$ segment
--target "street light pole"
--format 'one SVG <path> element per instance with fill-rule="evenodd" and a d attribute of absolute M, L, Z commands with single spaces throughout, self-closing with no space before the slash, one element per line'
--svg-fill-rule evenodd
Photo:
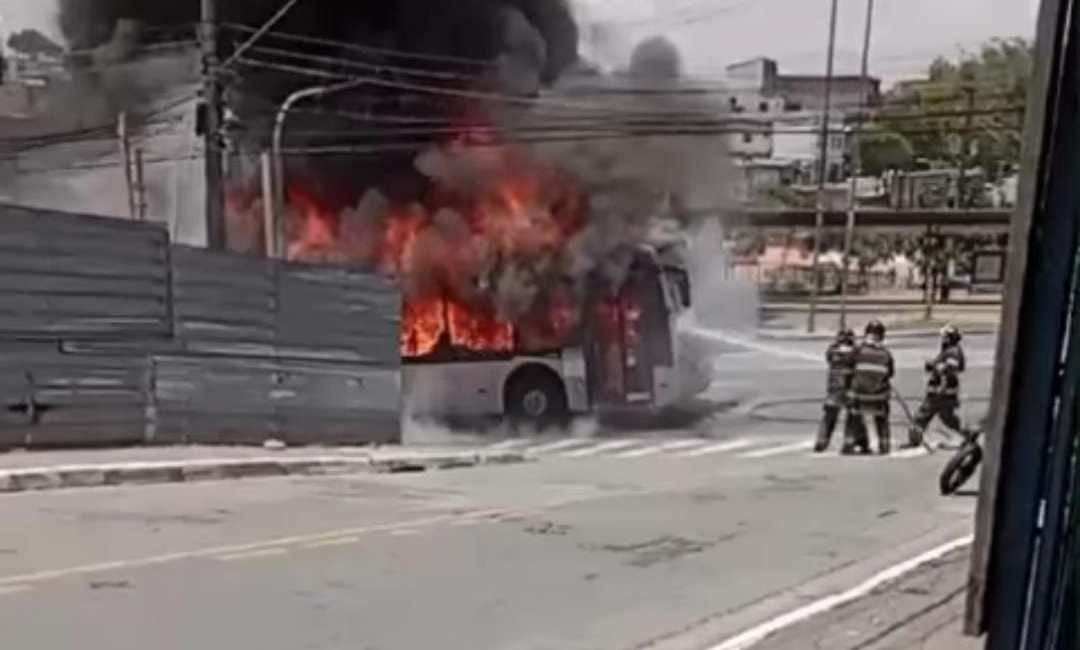
<path fill-rule="evenodd" d="M 268 256 L 280 258 L 283 253 L 283 216 L 285 203 L 284 168 L 282 157 L 282 142 L 284 125 L 289 112 L 295 104 L 305 99 L 323 96 L 352 88 L 366 83 L 367 79 L 361 78 L 330 85 L 320 85 L 299 90 L 289 95 L 279 108 L 276 116 L 272 140 L 273 191 L 274 198 L 273 215 L 272 250 L 268 251 Z"/>
<path fill-rule="evenodd" d="M 828 168 L 827 158 L 828 154 L 829 128 L 834 61 L 838 0 L 832 0 L 829 30 L 827 61 L 819 150 L 817 203 L 815 216 L 814 245 L 812 264 L 811 292 L 808 312 L 807 331 L 811 333 L 815 332 L 817 302 L 819 291 L 819 268 L 825 209 L 825 185 Z"/>
<path fill-rule="evenodd" d="M 849 139 L 852 150 L 851 154 L 852 164 L 849 194 L 849 201 L 845 232 L 841 279 L 840 328 L 847 328 L 847 322 L 850 257 L 854 234 L 857 204 L 857 180 L 861 172 L 861 152 L 859 138 L 863 124 L 864 113 L 869 102 L 867 95 L 861 95 L 859 110 L 854 128 Z M 874 4 L 874 0 L 867 0 L 867 6 L 860 75 L 861 85 L 865 91 L 868 84 L 868 68 Z"/>
<path fill-rule="evenodd" d="M 202 51 L 203 79 L 203 90 L 205 109 L 204 153 L 205 157 L 205 215 L 207 248 L 214 250 L 223 250 L 226 246 L 225 208 L 223 178 L 224 173 L 221 142 L 222 97 L 218 69 L 219 60 L 217 42 L 218 0 L 201 0 L 201 11 L 200 38 Z"/>

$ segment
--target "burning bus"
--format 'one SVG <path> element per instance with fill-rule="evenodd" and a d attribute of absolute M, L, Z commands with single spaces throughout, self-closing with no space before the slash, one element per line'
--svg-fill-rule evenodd
<path fill-rule="evenodd" d="M 516 326 L 466 311 L 445 298 L 425 305 L 422 316 L 408 302 L 402 333 L 404 387 L 414 416 L 467 416 L 506 415 L 516 424 L 526 424 L 540 428 L 564 425 L 572 415 L 598 410 L 664 409 L 699 393 L 708 385 L 708 373 L 699 357 L 689 353 L 678 333 L 678 321 L 690 307 L 689 282 L 685 268 L 663 261 L 655 248 L 643 245 L 622 253 L 626 271 L 617 279 L 599 270 L 589 274 L 577 319 L 570 315 L 565 305 L 553 306 L 547 315 L 549 333 L 557 331 L 560 340 L 535 336 L 536 321 Z"/>
<path fill-rule="evenodd" d="M 543 427 L 565 423 L 573 414 L 610 409 L 665 409 L 706 389 L 709 374 L 705 359 L 686 348 L 693 342 L 680 338 L 678 324 L 690 307 L 689 278 L 678 244 L 662 238 L 658 224 L 674 224 L 671 193 L 643 173 L 595 182 L 563 163 L 567 158 L 543 159 L 532 149 L 509 146 L 482 146 L 460 141 L 436 146 L 418 156 L 414 165 L 432 181 L 429 195 L 400 204 L 371 188 L 352 209 L 330 210 L 300 187 L 289 187 L 289 258 L 358 263 L 399 279 L 402 293 L 400 348 L 403 364 L 403 390 L 410 415 L 441 417 L 503 415 Z"/>
<path fill-rule="evenodd" d="M 703 391 L 709 376 L 700 355 L 689 353 L 676 325 L 690 307 L 689 281 L 683 258 L 673 241 L 654 241 L 666 198 L 648 187 L 622 185 L 614 190 L 623 203 L 602 202 L 604 188 L 585 195 L 579 178 L 558 165 L 545 164 L 528 151 L 507 147 L 473 147 L 458 143 L 435 148 L 419 157 L 416 165 L 432 177 L 435 190 L 426 202 L 395 203 L 376 190 L 369 190 L 353 209 L 331 211 L 299 188 L 290 188 L 289 202 L 293 209 L 290 258 L 356 261 L 397 278 L 402 288 L 400 347 L 403 364 L 403 390 L 410 415 L 438 417 L 506 415 L 514 421 L 546 426 L 564 424 L 573 414 L 610 409 L 663 409 Z"/>

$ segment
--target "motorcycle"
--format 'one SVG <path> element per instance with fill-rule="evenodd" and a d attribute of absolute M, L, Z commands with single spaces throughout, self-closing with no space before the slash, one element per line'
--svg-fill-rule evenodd
<path fill-rule="evenodd" d="M 939 478 L 939 486 L 942 496 L 952 495 L 970 479 L 980 464 L 983 458 L 983 450 L 980 443 L 983 432 L 981 428 L 969 428 L 965 427 L 959 432 L 964 441 L 946 464 Z"/>
<path fill-rule="evenodd" d="M 963 440 L 943 469 L 939 477 L 939 485 L 940 493 L 944 496 L 949 496 L 957 492 L 974 474 L 983 460 L 984 453 L 980 443 L 984 432 L 983 428 L 962 427 L 957 433 Z M 913 424 L 914 416 L 903 397 L 894 390 L 893 395 L 901 406 L 909 422 Z M 933 453 L 937 450 L 927 442 L 924 437 L 923 444 L 929 453 Z M 944 444 L 941 448 L 948 448 Z"/>

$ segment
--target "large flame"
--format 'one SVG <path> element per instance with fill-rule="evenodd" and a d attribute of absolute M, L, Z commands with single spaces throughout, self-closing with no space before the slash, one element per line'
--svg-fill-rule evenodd
<path fill-rule="evenodd" d="M 571 184 L 552 170 L 525 164 L 495 147 L 484 147 L 482 164 L 495 171 L 490 175 L 474 174 L 461 186 L 440 187 L 427 204 L 396 205 L 380 197 L 357 208 L 358 231 L 350 235 L 340 216 L 326 208 L 300 186 L 288 188 L 291 222 L 287 254 L 290 259 L 358 262 L 402 279 L 403 301 L 400 345 L 403 356 L 418 357 L 433 354 L 443 345 L 460 351 L 504 353 L 519 349 L 553 348 L 563 345 L 578 324 L 579 312 L 574 294 L 565 284 L 535 277 L 541 272 L 557 275 L 555 261 L 566 249 L 567 241 L 584 228 L 583 204 Z"/>

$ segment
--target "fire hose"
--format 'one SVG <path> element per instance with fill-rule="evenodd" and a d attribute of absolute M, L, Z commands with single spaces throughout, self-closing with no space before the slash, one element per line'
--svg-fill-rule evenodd
<path fill-rule="evenodd" d="M 915 427 L 915 419 L 909 406 L 906 401 L 896 388 L 892 388 L 891 391 L 892 396 L 901 406 L 910 427 Z M 935 453 L 937 449 L 933 448 L 926 440 L 924 435 L 920 444 L 931 454 Z"/>
<path fill-rule="evenodd" d="M 979 442 L 982 434 L 982 429 L 969 430 L 964 427 L 959 433 L 964 441 L 945 465 L 939 477 L 939 487 L 941 494 L 946 496 L 955 493 L 974 473 L 980 464 L 983 457 L 983 451 Z M 915 426 L 914 418 L 908 404 L 896 389 L 892 389 L 892 395 L 900 405 L 911 426 Z M 922 444 L 931 455 L 936 451 L 923 436 Z"/>

